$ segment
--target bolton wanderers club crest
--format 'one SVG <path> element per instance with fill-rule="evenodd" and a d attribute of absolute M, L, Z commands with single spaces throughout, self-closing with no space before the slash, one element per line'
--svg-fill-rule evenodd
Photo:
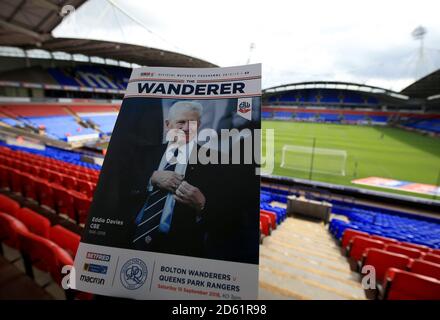
<path fill-rule="evenodd" d="M 237 114 L 241 117 L 246 118 L 244 119 L 251 120 L 252 118 L 252 98 L 239 98 L 237 101 Z"/>
<path fill-rule="evenodd" d="M 135 290 L 141 287 L 145 282 L 147 278 L 147 267 L 145 263 L 141 260 L 137 258 L 134 258 L 127 261 L 123 266 L 121 270 L 120 275 L 121 282 L 125 288 L 131 290 Z"/>
<path fill-rule="evenodd" d="M 251 104 L 248 102 L 247 102 L 244 101 L 239 104 L 239 112 L 244 113 L 246 113 L 250 111 L 251 109 Z"/>

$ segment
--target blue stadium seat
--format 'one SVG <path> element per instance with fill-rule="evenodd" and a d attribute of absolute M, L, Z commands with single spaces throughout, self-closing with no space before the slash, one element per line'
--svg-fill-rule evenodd
<path fill-rule="evenodd" d="M 440 133 L 440 119 L 426 119 L 422 120 L 412 120 L 407 123 L 403 124 L 405 126 L 425 131 L 437 133 Z"/>
<path fill-rule="evenodd" d="M 105 114 L 101 115 L 85 116 L 81 117 L 86 120 L 88 119 L 99 125 L 99 129 L 103 131 L 103 132 L 107 134 L 111 134 L 113 130 L 117 118 L 117 114 L 113 114 Z"/>

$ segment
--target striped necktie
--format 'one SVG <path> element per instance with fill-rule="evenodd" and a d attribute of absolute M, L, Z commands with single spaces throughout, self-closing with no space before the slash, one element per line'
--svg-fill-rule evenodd
<path fill-rule="evenodd" d="M 159 227 L 161 220 L 162 213 L 168 196 L 170 192 L 166 190 L 155 189 L 149 194 L 147 199 L 144 205 L 138 214 L 135 221 L 136 223 L 136 227 L 135 236 L 133 242 L 144 241 L 142 242 L 150 243 L 152 240 L 154 232 Z M 169 163 L 161 170 L 166 171 L 175 171 L 176 163 L 171 164 Z"/>

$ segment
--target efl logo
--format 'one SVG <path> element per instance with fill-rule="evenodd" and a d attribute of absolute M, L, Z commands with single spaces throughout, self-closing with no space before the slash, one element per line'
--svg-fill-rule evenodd
<path fill-rule="evenodd" d="M 84 271 L 95 273 L 103 274 L 107 274 L 108 267 L 103 265 L 94 264 L 90 263 L 85 263 L 84 266 Z"/>
<path fill-rule="evenodd" d="M 106 262 L 110 261 L 111 256 L 110 255 L 97 253 L 91 252 L 87 252 L 86 257 L 88 259 L 96 260 L 100 261 L 104 261 Z"/>
<path fill-rule="evenodd" d="M 252 118 L 252 98 L 239 98 L 237 101 L 237 114 L 242 117 L 248 120 L 251 120 Z"/>

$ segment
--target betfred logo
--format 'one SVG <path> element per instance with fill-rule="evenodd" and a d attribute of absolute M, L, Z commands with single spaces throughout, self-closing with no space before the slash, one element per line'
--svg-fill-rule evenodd
<path fill-rule="evenodd" d="M 152 77 L 154 76 L 154 72 L 143 72 L 142 71 L 141 76 L 148 77 Z"/>
<path fill-rule="evenodd" d="M 237 114 L 241 117 L 246 119 L 250 121 L 252 118 L 252 98 L 239 98 L 237 101 Z"/>
<path fill-rule="evenodd" d="M 104 261 L 106 262 L 110 261 L 111 256 L 110 255 L 97 253 L 91 252 L 87 252 L 86 257 L 88 259 L 96 260 L 100 261 Z"/>

